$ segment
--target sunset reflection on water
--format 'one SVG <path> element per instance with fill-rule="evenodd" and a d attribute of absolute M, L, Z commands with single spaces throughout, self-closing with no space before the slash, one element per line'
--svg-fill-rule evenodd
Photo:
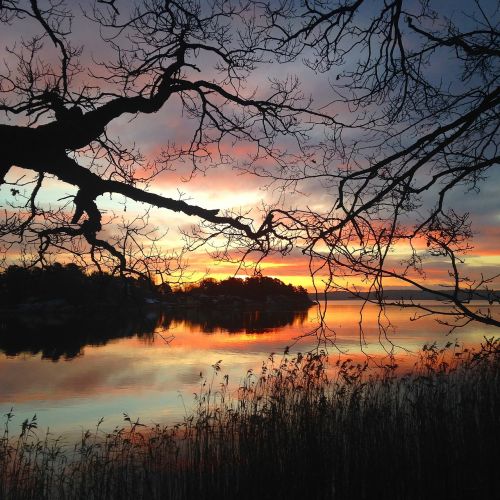
<path fill-rule="evenodd" d="M 235 328 L 238 318 L 226 313 L 221 327 L 213 315 L 192 317 L 155 317 L 150 330 L 137 335 L 132 331 L 110 332 L 109 338 L 102 338 L 97 342 L 93 336 L 72 347 L 71 354 L 58 351 L 56 356 L 49 356 L 53 349 L 36 339 L 28 338 L 24 344 L 22 335 L 17 343 L 5 339 L 13 332 L 3 332 L 0 341 L 0 410 L 3 415 L 13 406 L 16 416 L 14 426 L 37 413 L 40 429 L 50 428 L 53 433 L 77 432 L 94 426 L 104 416 L 104 428 L 109 430 L 123 424 L 123 411 L 145 423 L 160 422 L 179 422 L 193 405 L 193 393 L 198 393 L 204 380 L 212 377 L 212 365 L 222 359 L 222 374 L 228 374 L 231 386 L 235 391 L 250 368 L 258 372 L 262 363 L 273 352 L 278 358 L 289 345 L 291 355 L 318 347 L 316 335 L 307 336 L 317 325 L 317 307 L 312 307 L 309 311 L 295 314 L 281 312 L 278 320 L 270 313 L 267 328 L 265 313 L 249 312 L 239 329 Z M 363 317 L 364 338 L 360 338 L 359 321 L 360 302 L 336 301 L 328 304 L 325 319 L 335 335 L 335 343 L 328 346 L 331 361 L 346 357 L 364 362 L 368 353 L 376 361 L 385 358 L 393 343 L 398 346 L 395 350 L 399 365 L 410 366 L 416 361 L 416 353 L 424 344 L 436 341 L 441 345 L 456 339 L 468 346 L 477 346 L 484 337 L 498 335 L 495 329 L 480 324 L 471 324 L 447 336 L 447 328 L 436 323 L 435 318 L 425 318 L 410 322 L 408 310 L 390 308 L 388 315 L 393 327 L 389 329 L 390 340 L 379 338 L 378 309 L 374 306 L 366 306 Z M 220 373 L 214 383 L 219 383 L 223 377 Z M 364 354 L 359 350 L 363 344 Z M 65 334 L 71 334 L 71 327 Z"/>

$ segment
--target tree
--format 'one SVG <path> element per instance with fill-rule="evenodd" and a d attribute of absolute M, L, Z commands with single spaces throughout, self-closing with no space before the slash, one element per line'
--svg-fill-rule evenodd
<path fill-rule="evenodd" d="M 203 169 L 207 163 L 228 162 L 230 157 L 220 151 L 223 141 L 253 141 L 258 155 L 276 156 L 274 142 L 283 135 L 300 136 L 304 128 L 296 118 L 306 108 L 296 80 L 274 81 L 262 99 L 246 86 L 246 80 L 258 64 L 267 62 L 266 38 L 254 22 L 256 2 L 199 1 L 195 0 L 171 1 L 145 0 L 129 11 L 127 3 L 97 1 L 83 18 L 93 21 L 109 59 L 103 62 L 94 60 L 72 41 L 76 10 L 57 0 L 47 2 L 8 0 L 0 3 L 0 22 L 22 33 L 23 25 L 27 24 L 29 36 L 8 47 L 3 73 L 0 77 L 0 110 L 8 122 L 0 124 L 2 147 L 0 183 L 8 183 L 13 199 L 0 227 L 0 234 L 7 249 L 18 242 L 38 245 L 31 264 L 44 263 L 50 250 L 66 251 L 81 260 L 86 254 L 99 269 L 107 261 L 114 272 L 150 272 L 150 266 L 156 261 L 165 266 L 154 245 L 148 246 L 149 255 L 133 236 L 149 237 L 153 243 L 159 238 L 148 230 L 147 214 L 124 226 L 120 237 L 110 241 L 102 236 L 105 221 L 97 200 L 105 195 L 116 194 L 137 202 L 200 218 L 211 232 L 231 240 L 234 244 L 266 252 L 270 247 L 272 217 L 265 217 L 257 228 L 240 213 L 222 213 L 148 191 L 154 179 L 177 161 L 190 160 L 194 171 Z M 137 150 L 123 144 L 110 133 L 110 125 L 121 118 L 156 113 L 173 99 L 195 124 L 191 141 L 186 145 L 166 144 L 157 162 L 148 163 Z M 42 207 L 37 198 L 47 177 L 52 177 L 77 188 L 77 192 L 55 208 Z M 15 166 L 35 175 L 6 181 L 8 173 Z"/>
<path fill-rule="evenodd" d="M 0 4 L 0 21 L 16 30 L 27 23 L 31 35 L 8 47 L 0 86 L 0 110 L 15 122 L 0 124 L 2 147 L 0 181 L 9 184 L 14 199 L 31 187 L 25 198 L 5 211 L 0 233 L 6 248 L 20 241 L 38 245 L 34 262 L 43 263 L 50 249 L 63 249 L 78 258 L 88 255 L 96 267 L 107 263 L 118 272 L 151 272 L 151 265 L 165 265 L 155 244 L 158 235 L 149 231 L 147 215 L 123 226 L 120 237 L 104 238 L 106 221 L 98 204 L 104 195 L 117 194 L 140 203 L 199 217 L 200 227 L 190 234 L 189 248 L 223 239 L 221 258 L 232 258 L 231 249 L 242 250 L 238 259 L 258 250 L 263 257 L 275 250 L 286 254 L 295 248 L 308 256 L 312 275 L 323 280 L 326 289 L 345 288 L 358 293 L 351 279 L 361 280 L 382 307 L 388 302 L 383 293 L 386 279 L 397 279 L 425 291 L 427 263 L 448 260 L 449 284 L 436 292 L 455 308 L 449 314 L 450 324 L 460 325 L 472 320 L 500 326 L 489 309 L 477 311 L 467 304 L 474 292 L 498 302 L 488 287 L 495 277 L 473 279 L 461 274 L 461 256 L 470 249 L 472 232 L 468 215 L 448 202 L 456 190 L 478 192 L 487 171 L 498 164 L 499 48 L 498 12 L 492 2 L 468 4 L 454 19 L 447 18 L 440 2 L 346 0 L 213 2 L 143 0 L 129 12 L 128 3 L 101 0 L 83 12 L 100 30 L 104 55 L 94 62 L 72 39 L 72 31 L 79 26 L 75 11 L 58 0 L 48 2 L 4 0 Z M 223 144 L 239 140 L 253 143 L 252 159 L 238 168 L 267 180 L 282 193 L 306 191 L 316 181 L 332 200 L 329 208 L 313 210 L 295 200 L 268 207 L 255 221 L 248 213 L 212 211 L 180 199 L 170 199 L 148 189 L 156 177 L 180 160 L 190 160 L 194 171 L 234 161 Z M 182 146 L 167 143 L 157 162 L 148 163 L 137 150 L 124 145 L 112 133 L 112 125 L 125 117 L 156 113 L 175 100 L 195 124 L 191 142 Z M 265 90 L 257 90 L 251 79 L 265 64 L 303 64 L 316 74 L 326 74 L 331 82 L 328 101 L 316 103 L 304 96 L 296 77 L 271 81 Z M 78 189 L 69 199 L 49 210 L 36 202 L 40 191 L 51 175 Z M 14 165 L 34 174 L 32 178 L 9 179 Z M 137 243 L 137 233 L 150 237 L 152 244 L 146 248 Z M 426 304 L 400 303 L 420 307 L 423 314 L 438 312 Z M 393 249 L 406 246 L 404 257 L 393 256 Z M 295 141 L 292 149 L 281 146 L 289 137 Z"/>
<path fill-rule="evenodd" d="M 285 2 L 287 7 L 273 13 L 272 22 L 281 26 L 280 57 L 303 56 L 312 70 L 331 74 L 332 108 L 349 108 L 344 123 L 337 121 L 321 146 L 315 161 L 292 165 L 279 172 L 256 169 L 255 174 L 290 185 L 320 178 L 324 187 L 332 193 L 333 203 L 328 211 L 301 210 L 286 214 L 290 232 L 305 235 L 303 251 L 310 256 L 312 273 L 323 277 L 327 289 L 348 289 L 355 295 L 360 295 L 352 279 L 362 280 L 371 293 L 368 299 L 383 306 L 392 302 L 384 296 L 384 283 L 389 279 L 396 279 L 447 301 L 454 308 L 441 321 L 455 328 L 473 320 L 500 327 L 500 322 L 488 307 L 479 309 L 469 305 L 470 299 L 479 298 L 498 304 L 499 298 L 489 287 L 500 275 L 472 277 L 463 274 L 463 257 L 473 246 L 471 221 L 468 213 L 461 213 L 454 196 L 476 196 L 489 172 L 499 164 L 500 40 L 498 3 L 471 1 L 459 9 L 441 2 L 395 0 L 383 2 L 348 0 L 306 2 L 298 8 L 296 2 Z M 437 290 L 426 283 L 426 270 L 445 262 L 447 266 L 444 286 Z M 441 308 L 415 301 L 395 301 L 400 306 L 419 307 L 422 314 L 442 314 Z M 393 250 L 406 250 L 403 257 L 394 256 Z"/>

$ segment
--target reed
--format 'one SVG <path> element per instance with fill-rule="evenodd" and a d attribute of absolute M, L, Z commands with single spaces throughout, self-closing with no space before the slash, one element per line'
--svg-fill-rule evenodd
<path fill-rule="evenodd" d="M 500 446 L 500 341 L 486 338 L 480 349 L 475 351 L 459 350 L 452 344 L 441 350 L 434 345 L 425 346 L 412 372 L 399 375 L 393 362 L 376 370 L 347 360 L 330 363 L 324 353 L 268 358 L 259 373 L 248 373 L 236 396 L 230 394 L 228 380 L 217 363 L 209 380 L 202 381 L 193 412 L 180 425 L 147 427 L 125 414 L 125 427 L 104 434 L 100 428 L 83 433 L 80 441 L 71 445 L 49 435 L 39 438 L 36 419 L 24 422 L 20 436 L 12 436 L 8 427 L 13 414 L 6 415 L 5 431 L 0 441 L 0 499 L 233 499 L 301 498 L 322 499 L 355 499 L 494 498 L 497 493 L 497 471 Z"/>

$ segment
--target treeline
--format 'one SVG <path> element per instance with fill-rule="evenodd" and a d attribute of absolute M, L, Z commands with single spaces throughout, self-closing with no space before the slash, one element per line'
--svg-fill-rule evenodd
<path fill-rule="evenodd" d="M 158 296 L 163 289 L 155 286 L 145 277 L 123 277 L 97 272 L 88 274 L 80 267 L 72 263 L 63 265 L 59 263 L 41 268 L 37 267 L 29 268 L 13 265 L 8 267 L 0 276 L 0 304 L 13 305 L 23 303 L 59 300 L 63 300 L 71 305 L 75 305 L 120 303 L 126 300 L 139 300 L 153 296 Z"/>
<path fill-rule="evenodd" d="M 249 277 L 242 279 L 232 277 L 221 281 L 210 278 L 205 279 L 198 283 L 175 289 L 165 283 L 158 286 L 145 276 L 133 277 L 114 276 L 106 273 L 86 273 L 84 269 L 72 263 L 63 265 L 56 263 L 49 266 L 28 268 L 12 265 L 0 274 L 0 304 L 11 305 L 52 301 L 63 301 L 71 305 L 118 304 L 129 301 L 141 303 L 148 302 L 179 304 L 187 302 L 194 303 L 209 303 L 220 302 L 231 298 L 239 301 L 265 303 L 285 301 L 306 305 L 311 304 L 307 291 L 302 287 L 297 287 L 284 283 L 278 279 L 261 276 Z"/>
<path fill-rule="evenodd" d="M 254 276 L 243 279 L 231 277 L 220 281 L 210 278 L 204 279 L 200 283 L 188 286 L 182 293 L 192 297 L 232 297 L 257 301 L 276 300 L 280 298 L 285 299 L 289 299 L 293 298 L 300 300 L 309 301 L 308 293 L 305 288 L 300 286 L 296 287 L 290 284 L 286 284 L 280 280 L 276 278 L 261 276 Z"/>

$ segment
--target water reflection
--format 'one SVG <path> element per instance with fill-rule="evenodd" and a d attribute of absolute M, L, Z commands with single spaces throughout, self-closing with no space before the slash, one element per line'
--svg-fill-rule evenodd
<path fill-rule="evenodd" d="M 10 355 L 0 354 L 0 417 L 13 407 L 16 417 L 13 428 L 37 413 L 41 430 L 49 427 L 53 433 L 76 433 L 94 426 L 101 416 L 105 418 L 103 428 L 110 430 L 123 424 L 122 411 L 139 418 L 146 423 L 167 421 L 180 422 L 193 403 L 193 393 L 198 393 L 204 380 L 212 380 L 213 364 L 222 359 L 222 372 L 213 379 L 216 387 L 224 374 L 228 374 L 235 398 L 243 377 L 251 369 L 258 374 L 263 361 L 274 351 L 278 362 L 285 347 L 291 346 L 291 353 L 310 350 L 316 346 L 316 338 L 306 336 L 317 324 L 317 310 L 313 307 L 306 311 L 223 311 L 186 309 L 160 313 L 152 311 L 141 317 L 107 315 L 97 320 L 83 317 L 52 320 L 52 327 L 43 326 L 43 321 L 28 318 L 12 320 L 0 319 L 0 350 Z M 415 361 L 415 353 L 425 344 L 436 340 L 442 345 L 457 338 L 469 345 L 477 345 L 486 336 L 499 335 L 495 328 L 473 323 L 446 336 L 448 329 L 431 318 L 410 321 L 411 312 L 395 308 L 388 311 L 395 330 L 391 332 L 393 341 L 404 348 L 396 351 L 400 365 L 412 366 Z M 341 356 L 362 360 L 366 359 L 360 351 L 359 316 L 359 303 L 337 302 L 328 305 L 325 318 L 336 334 L 336 346 L 330 347 L 330 362 Z M 373 306 L 365 308 L 364 351 L 382 360 L 391 346 L 380 342 L 377 324 L 379 310 Z M 500 315 L 500 306 L 495 308 L 495 313 Z M 47 361 L 60 359 L 58 363 Z"/>
<path fill-rule="evenodd" d="M 167 329 L 177 323 L 183 322 L 190 328 L 194 330 L 200 330 L 204 333 L 216 333 L 222 331 L 233 333 L 245 333 L 249 334 L 258 333 L 263 333 L 295 324 L 303 324 L 307 317 L 307 310 L 267 309 L 262 310 L 256 309 L 216 309 L 198 308 L 194 309 L 180 309 L 163 315 L 162 322 Z"/>
<path fill-rule="evenodd" d="M 0 349 L 8 356 L 17 356 L 21 354 L 41 355 L 42 359 L 57 361 L 61 358 L 70 359 L 81 355 L 85 346 L 105 346 L 111 339 L 129 338 L 136 335 L 146 340 L 151 337 L 157 322 L 157 318 L 143 317 L 145 318 L 125 317 L 118 315 L 101 315 L 91 318 L 84 316 L 71 316 L 48 321 L 38 318 L 25 318 L 13 317 L 3 320 L 0 330 Z"/>
<path fill-rule="evenodd" d="M 210 334 L 219 332 L 257 334 L 268 332 L 291 325 L 303 324 L 307 317 L 307 310 L 296 311 L 292 310 L 259 310 L 238 308 L 234 309 L 210 309 L 209 308 L 180 308 L 165 311 L 155 310 L 130 312 L 126 314 L 111 311 L 106 314 L 101 313 L 93 315 L 62 315 L 55 318 L 48 315 L 13 315 L 2 319 L 0 323 L 0 350 L 8 356 L 17 356 L 21 354 L 41 355 L 42 359 L 57 361 L 63 358 L 68 360 L 82 355 L 85 346 L 104 346 L 111 340 L 137 337 L 146 343 L 155 341 L 155 332 L 167 332 L 181 325 L 189 330 Z"/>

